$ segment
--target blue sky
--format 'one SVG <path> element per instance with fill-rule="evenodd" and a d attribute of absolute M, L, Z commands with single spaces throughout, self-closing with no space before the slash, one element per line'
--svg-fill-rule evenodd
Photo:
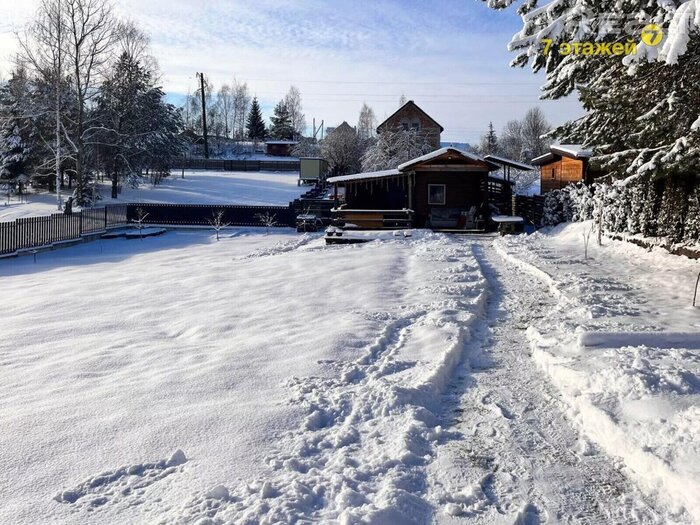
<path fill-rule="evenodd" d="M 414 100 L 445 127 L 444 140 L 476 142 L 492 120 L 498 131 L 507 120 L 521 117 L 531 106 L 540 105 L 554 125 L 582 114 L 577 101 L 538 101 L 540 79 L 527 70 L 509 68 L 508 63 L 513 56 L 505 49 L 510 38 L 521 26 L 514 9 L 494 12 L 477 0 L 411 1 L 376 1 L 296 0 L 292 2 L 227 0 L 117 0 L 113 4 L 119 16 L 131 18 L 151 35 L 153 52 L 161 66 L 163 87 L 174 102 L 196 85 L 195 72 L 204 70 L 215 88 L 235 78 L 248 82 L 251 91 L 259 97 L 267 114 L 292 83 L 300 88 L 309 125 L 313 117 L 331 126 L 346 120 L 354 125 L 363 101 L 372 106 L 380 120 L 395 111 L 401 93 Z M 14 50 L 12 31 L 30 20 L 37 1 L 0 0 L 0 44 L 3 75 L 7 75 L 8 59 Z"/>

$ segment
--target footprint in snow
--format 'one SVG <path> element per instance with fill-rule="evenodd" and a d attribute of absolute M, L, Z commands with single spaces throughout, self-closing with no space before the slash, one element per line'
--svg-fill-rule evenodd
<path fill-rule="evenodd" d="M 78 506 L 99 507 L 112 501 L 117 502 L 132 495 L 141 493 L 143 489 L 164 478 L 178 471 L 187 460 L 183 451 L 178 449 L 169 459 L 148 463 L 144 463 L 121 467 L 115 470 L 105 472 L 87 479 L 74 488 L 62 491 L 53 498 L 60 503 L 71 504 Z"/>

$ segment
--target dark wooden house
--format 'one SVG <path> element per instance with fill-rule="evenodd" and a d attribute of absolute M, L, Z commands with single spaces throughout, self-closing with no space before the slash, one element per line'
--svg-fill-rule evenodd
<path fill-rule="evenodd" d="M 491 214 L 509 214 L 511 210 L 511 183 L 502 179 L 491 177 L 490 172 L 500 169 L 498 165 L 479 156 L 453 148 L 444 148 L 412 160 L 390 170 L 333 177 L 327 180 L 334 185 L 337 206 L 332 212 L 336 223 L 341 226 L 367 228 L 425 227 L 444 230 L 468 230 L 483 231 L 492 227 L 490 220 Z"/>
<path fill-rule="evenodd" d="M 532 164 L 540 168 L 540 193 L 543 194 L 553 190 L 563 188 L 570 184 L 579 182 L 590 183 L 597 174 L 593 173 L 589 166 L 589 160 L 592 155 L 592 151 L 583 149 L 580 145 L 552 145 L 549 152 L 532 159 Z"/>
<path fill-rule="evenodd" d="M 294 147 L 298 144 L 298 141 L 284 140 L 267 140 L 266 143 L 266 151 L 267 155 L 274 156 L 279 156 L 288 157 L 292 155 L 292 151 Z"/>
<path fill-rule="evenodd" d="M 441 144 L 441 134 L 445 129 L 424 111 L 411 99 L 402 106 L 377 127 L 377 133 L 380 134 L 384 131 L 407 130 L 411 130 L 425 134 L 431 145 L 436 149 L 440 148 Z"/>

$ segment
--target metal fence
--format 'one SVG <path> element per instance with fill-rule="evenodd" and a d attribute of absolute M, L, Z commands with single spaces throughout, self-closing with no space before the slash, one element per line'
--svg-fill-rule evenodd
<path fill-rule="evenodd" d="M 57 213 L 47 216 L 21 218 L 11 222 L 0 222 L 0 256 L 12 254 L 22 250 L 48 246 L 62 242 L 78 240 L 85 235 L 96 234 L 112 228 L 125 225 L 127 221 L 127 205 L 111 205 L 106 207 L 85 209 L 71 214 Z"/>
<path fill-rule="evenodd" d="M 173 161 L 170 167 L 173 171 L 185 169 L 217 170 L 226 171 L 285 171 L 298 172 L 300 169 L 300 161 L 296 159 L 292 160 L 236 160 L 214 159 L 198 159 L 181 159 Z"/>
<path fill-rule="evenodd" d="M 292 206 L 260 206 L 226 205 L 167 204 L 128 204 L 127 216 L 128 222 L 133 222 L 142 217 L 142 224 L 151 224 L 181 226 L 204 226 L 211 225 L 218 213 L 223 212 L 220 220 L 222 224 L 234 226 L 264 226 L 291 227 L 295 226 L 296 215 Z"/>
<path fill-rule="evenodd" d="M 193 204 L 122 204 L 82 210 L 69 215 L 58 213 L 47 216 L 23 218 L 10 222 L 0 222 L 0 256 L 12 255 L 23 250 L 50 246 L 58 243 L 78 240 L 87 235 L 99 234 L 108 230 L 132 224 L 140 217 L 143 224 L 153 224 L 177 226 L 211 226 L 218 212 L 223 212 L 220 220 L 222 224 L 233 226 L 256 226 L 295 227 L 296 214 L 292 206 L 197 205 Z"/>

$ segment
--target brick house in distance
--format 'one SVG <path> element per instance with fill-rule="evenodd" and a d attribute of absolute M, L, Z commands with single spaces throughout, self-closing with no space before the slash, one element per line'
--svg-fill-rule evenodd
<path fill-rule="evenodd" d="M 425 133 L 427 138 L 436 151 L 441 147 L 441 134 L 445 129 L 410 99 L 376 128 L 379 135 L 384 131 L 409 130 Z"/>
<path fill-rule="evenodd" d="M 589 185 L 598 174 L 590 170 L 589 160 L 593 155 L 592 151 L 583 149 L 581 145 L 552 145 L 549 152 L 532 159 L 532 164 L 540 167 L 540 193 L 544 194 L 552 190 L 564 188 L 570 184 L 582 181 Z"/>

